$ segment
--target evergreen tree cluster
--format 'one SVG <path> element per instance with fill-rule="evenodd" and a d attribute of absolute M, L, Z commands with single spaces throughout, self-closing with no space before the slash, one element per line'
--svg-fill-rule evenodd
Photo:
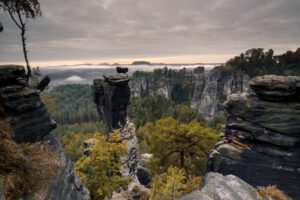
<path fill-rule="evenodd" d="M 253 77 L 260 75 L 270 74 L 283 75 L 300 75 L 300 47 L 295 52 L 291 51 L 287 51 L 287 52 L 281 55 L 275 56 L 274 54 L 274 50 L 270 48 L 267 52 L 262 48 L 254 48 L 248 50 L 244 53 L 241 53 L 240 55 L 233 58 L 226 62 L 224 66 L 221 66 L 222 69 L 227 70 L 231 70 L 237 73 L 239 72 L 250 75 L 248 76 Z"/>
<path fill-rule="evenodd" d="M 99 121 L 99 116 L 97 112 L 95 104 L 93 103 L 91 86 L 87 84 L 86 85 L 74 84 L 68 85 L 61 85 L 57 86 L 50 90 L 49 94 L 55 103 L 55 112 L 52 113 L 56 121 L 60 124 L 70 124 L 90 122 L 95 122 Z"/>

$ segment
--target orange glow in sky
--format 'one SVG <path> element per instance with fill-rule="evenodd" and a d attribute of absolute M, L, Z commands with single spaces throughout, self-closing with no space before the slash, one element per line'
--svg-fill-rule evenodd
<path fill-rule="evenodd" d="M 47 61 L 37 61 L 31 60 L 30 64 L 35 67 L 37 66 L 44 67 L 50 66 L 69 65 L 88 64 L 86 63 L 92 64 L 96 64 L 105 63 L 112 64 L 116 63 L 123 64 L 130 64 L 134 61 L 148 61 L 152 63 L 179 64 L 183 64 L 206 63 L 223 63 L 234 56 L 234 55 L 229 54 L 225 54 L 223 55 L 196 55 L 174 56 L 159 57 L 147 58 L 120 58 L 116 59 L 110 58 L 99 59 L 79 60 L 69 60 Z M 13 61 L 10 63 L 4 63 L 0 62 L 0 64 L 11 64 L 11 63 L 15 64 L 24 65 L 24 62 L 17 62 Z"/>

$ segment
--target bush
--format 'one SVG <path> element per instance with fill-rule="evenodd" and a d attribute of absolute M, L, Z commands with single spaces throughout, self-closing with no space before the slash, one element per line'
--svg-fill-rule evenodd
<path fill-rule="evenodd" d="M 0 192 L 4 194 L 5 198 L 9 200 L 12 199 L 18 199 L 21 197 L 27 197 L 34 196 L 35 193 L 42 191 L 47 190 L 49 184 L 51 180 L 55 174 L 55 169 L 59 167 L 56 155 L 47 144 L 41 143 L 36 143 L 18 144 L 11 139 L 10 135 L 11 131 L 9 127 L 9 123 L 5 122 L 0 122 L 0 178 L 3 182 L 3 190 Z"/>

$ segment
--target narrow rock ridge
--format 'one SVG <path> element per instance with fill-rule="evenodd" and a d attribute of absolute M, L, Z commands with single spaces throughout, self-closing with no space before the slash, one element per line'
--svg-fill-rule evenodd
<path fill-rule="evenodd" d="M 295 199 L 299 199 L 300 195 L 300 112 L 300 83 L 300 77 L 290 76 L 287 77 L 270 75 L 260 77 L 256 77 L 250 81 L 250 86 L 253 91 L 231 95 L 224 104 L 227 121 L 224 131 L 224 139 L 216 145 L 210 155 L 208 162 L 207 170 L 221 173 L 225 175 L 232 174 L 237 176 L 253 186 L 261 186 L 276 185 L 287 194 Z"/>
<path fill-rule="evenodd" d="M 47 108 L 40 99 L 39 90 L 29 87 L 25 73 L 25 70 L 23 66 L 9 65 L 7 66 L 0 66 L 0 120 L 8 121 L 12 130 L 12 138 L 19 143 L 25 143 L 29 142 L 32 143 L 42 141 L 49 143 L 58 156 L 56 162 L 62 164 L 62 168 L 56 171 L 55 177 L 49 187 L 48 192 L 37 195 L 44 200 L 62 200 L 60 199 L 69 200 L 79 199 L 86 200 L 90 200 L 89 193 L 83 186 L 78 178 L 74 175 L 71 161 L 66 156 L 61 146 L 54 136 L 49 133 L 57 126 Z"/>
<path fill-rule="evenodd" d="M 230 71 L 226 71 L 219 68 L 215 68 L 207 73 L 197 74 L 196 79 L 193 98 L 191 103 L 191 107 L 197 109 L 204 116 L 208 117 L 223 113 L 223 108 L 222 104 L 226 99 L 230 95 L 234 93 L 241 92 L 247 92 L 249 89 L 248 83 L 250 79 L 248 75 L 236 74 Z"/>

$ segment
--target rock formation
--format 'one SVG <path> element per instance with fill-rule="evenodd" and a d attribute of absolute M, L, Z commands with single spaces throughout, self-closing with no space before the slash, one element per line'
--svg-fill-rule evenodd
<path fill-rule="evenodd" d="M 253 186 L 259 186 L 276 185 L 287 194 L 295 199 L 299 199 L 300 195 L 300 97 L 300 77 L 290 76 L 286 77 L 271 75 L 264 76 L 255 78 L 250 81 L 250 86 L 253 92 L 242 93 L 230 95 L 224 104 L 227 120 L 224 132 L 224 140 L 217 144 L 214 148 L 210 155 L 207 167 L 208 171 L 218 172 L 225 175 L 232 174 L 237 176 Z"/>
<path fill-rule="evenodd" d="M 244 199 L 251 200 L 272 200 L 268 197 L 262 197 L 257 190 L 247 183 L 235 176 L 231 175 L 224 176 L 221 174 L 215 173 L 209 172 L 211 173 L 206 174 L 204 178 L 204 183 L 200 190 L 195 191 L 178 198 L 178 200 L 246 200 Z"/>
<path fill-rule="evenodd" d="M 121 175 L 125 177 L 131 177 L 132 181 L 128 188 L 128 192 L 132 191 L 135 187 L 139 187 L 143 190 L 145 189 L 140 183 L 141 177 L 138 177 L 138 171 L 145 170 L 140 163 L 138 152 L 138 144 L 137 139 L 135 133 L 135 129 L 134 124 L 130 123 L 127 116 L 127 107 L 129 103 L 130 93 L 130 89 L 128 84 L 129 80 L 127 73 L 128 69 L 119 67 L 117 69 L 117 75 L 113 75 L 108 77 L 104 77 L 104 79 L 98 79 L 94 80 L 93 90 L 94 92 L 94 101 L 96 104 L 98 111 L 100 115 L 104 121 L 107 127 L 107 133 L 109 139 L 109 133 L 113 130 L 119 130 L 120 134 L 120 140 L 125 140 L 127 143 L 127 152 L 125 155 L 121 156 L 122 166 L 120 170 Z M 144 183 L 148 184 L 149 182 Z"/>
<path fill-rule="evenodd" d="M 11 65 L 7 66 L 0 66 L 0 121 L 8 121 L 12 130 L 12 138 L 18 143 L 28 143 L 41 142 L 41 141 L 49 143 L 53 150 L 57 155 L 57 163 L 62 163 L 62 167 L 56 171 L 55 177 L 51 183 L 47 192 L 40 195 L 40 199 L 58 200 L 62 199 L 69 200 L 77 199 L 90 200 L 89 193 L 83 186 L 78 178 L 74 175 L 71 161 L 66 156 L 59 143 L 50 132 L 56 127 L 56 124 L 49 112 L 47 108 L 42 102 L 39 94 L 40 90 L 29 87 L 26 77 L 24 67 L 20 66 Z"/>
<path fill-rule="evenodd" d="M 206 74 L 204 73 L 198 73 L 196 79 L 193 98 L 191 103 L 191 107 L 197 109 L 204 116 L 212 116 L 223 113 L 223 109 L 222 104 L 226 99 L 228 95 L 238 92 L 244 92 L 248 91 L 249 76 L 236 74 L 230 71 L 223 70 L 222 68 L 216 67 Z"/>

